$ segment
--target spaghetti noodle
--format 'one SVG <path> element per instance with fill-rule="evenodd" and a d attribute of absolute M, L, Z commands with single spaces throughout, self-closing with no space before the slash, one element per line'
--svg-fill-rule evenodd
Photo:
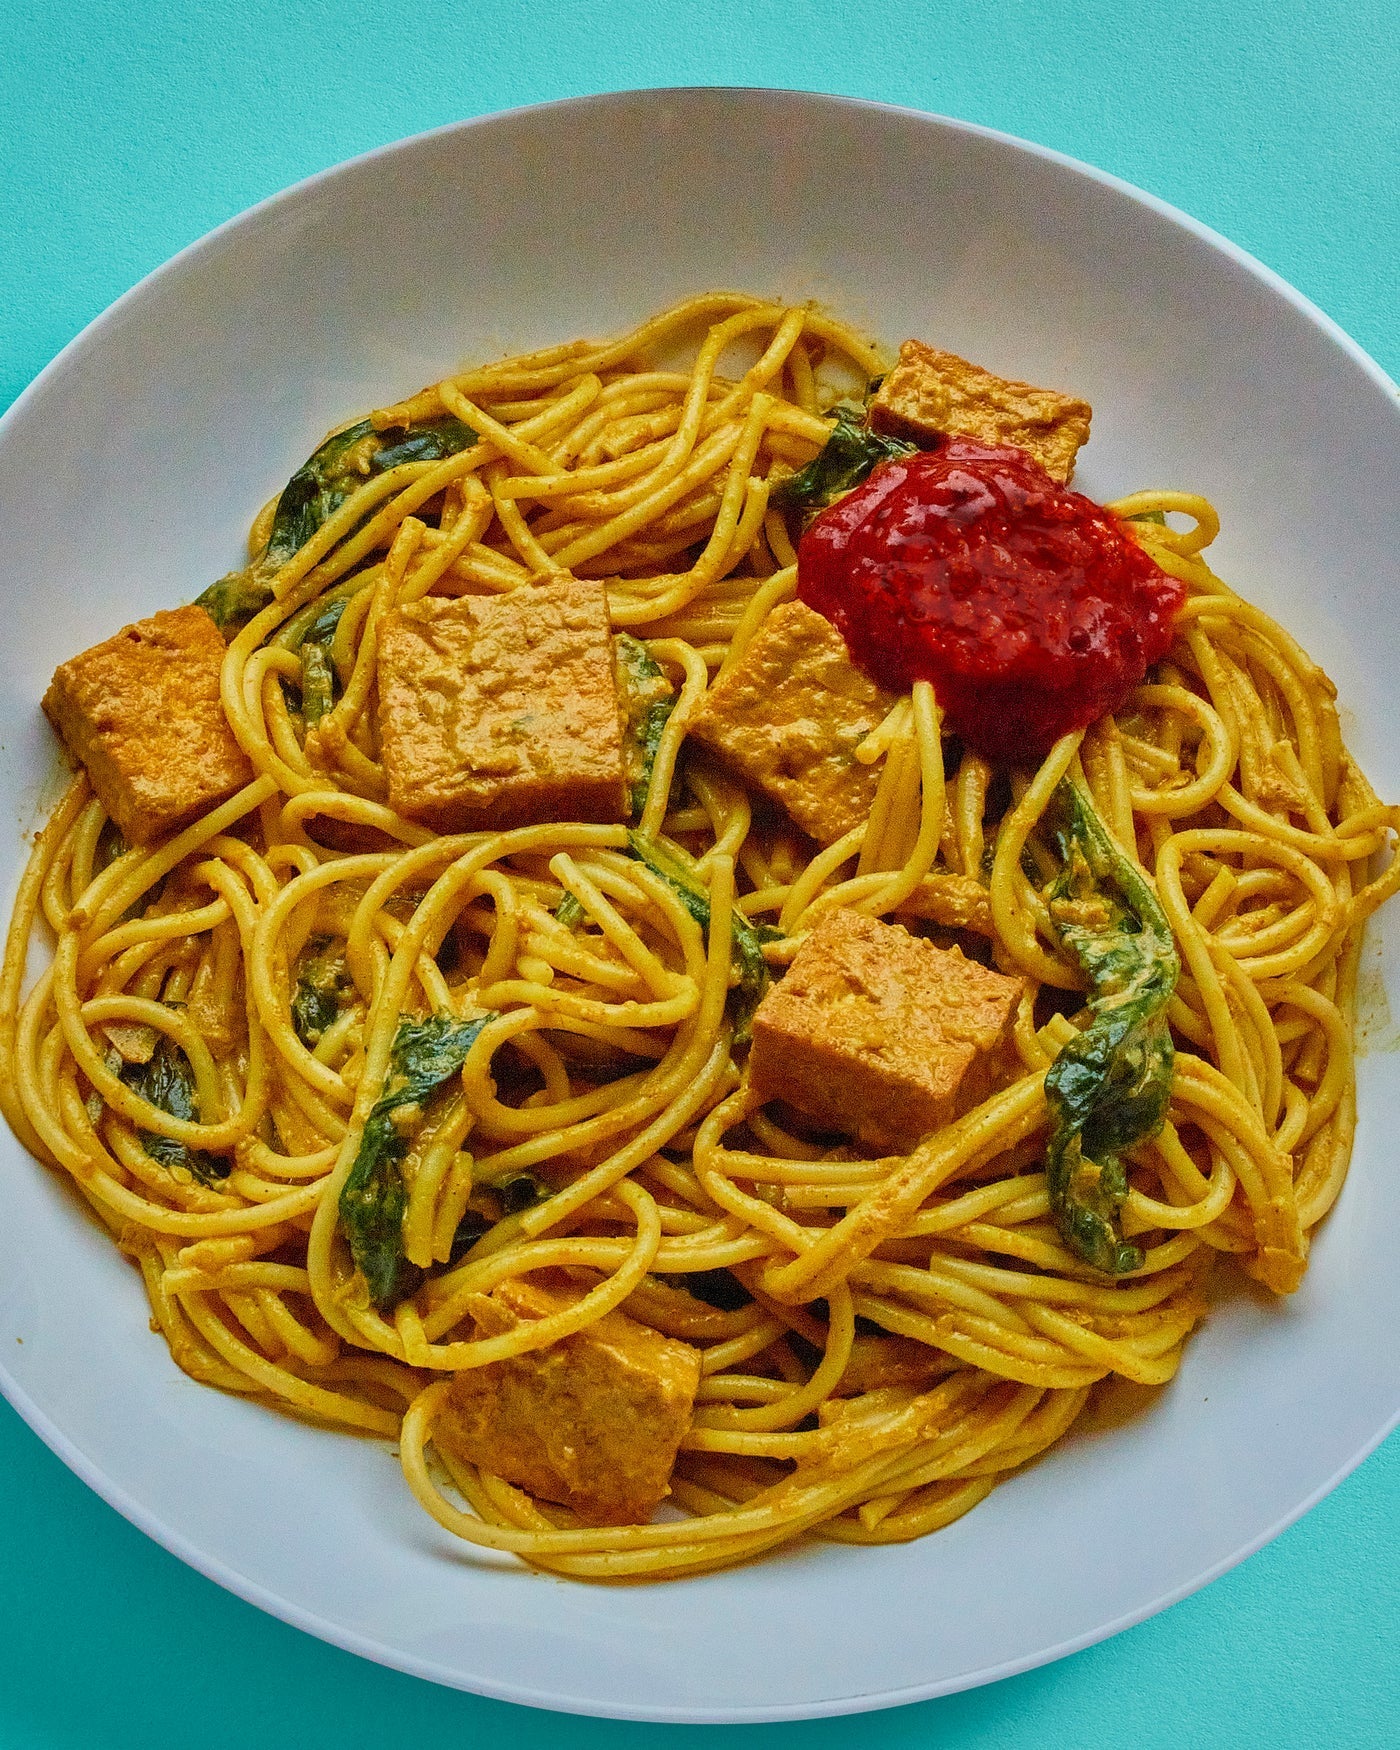
<path fill-rule="evenodd" d="M 577 1578 L 674 1577 L 747 1559 L 805 1532 L 856 1544 L 908 1540 L 950 1522 L 1063 1435 L 1108 1376 L 1156 1386 L 1172 1378 L 1221 1253 L 1281 1294 L 1301 1280 L 1309 1236 L 1342 1188 L 1355 1126 L 1352 1020 L 1364 919 L 1400 885 L 1400 860 L 1377 872 L 1400 812 L 1379 802 L 1341 742 L 1331 683 L 1290 636 L 1213 575 L 1202 556 L 1218 525 L 1205 499 L 1144 491 L 1108 507 L 1186 594 L 1171 650 L 1118 711 L 1059 739 L 1038 769 L 1000 771 L 943 736 L 933 688 L 919 680 L 857 750 L 877 776 L 867 817 L 822 848 L 686 737 L 702 699 L 797 588 L 793 533 L 771 495 L 827 441 L 834 396 L 880 372 L 883 359 L 849 328 L 819 312 L 718 293 L 689 300 L 609 344 L 573 342 L 457 374 L 352 429 L 370 434 L 456 420 L 476 441 L 350 471 L 305 541 L 273 551 L 275 500 L 253 524 L 246 623 L 232 633 L 222 673 L 223 710 L 254 775 L 233 797 L 149 848 L 114 848 L 106 811 L 79 774 L 38 841 L 14 907 L 0 996 L 0 1104 L 26 1149 L 66 1174 L 140 1271 L 175 1362 L 195 1378 L 333 1426 L 397 1440 L 409 1488 L 437 1522 L 468 1541 Z M 638 855 L 625 824 L 569 822 L 442 834 L 391 809 L 376 728 L 377 648 L 388 615 L 427 596 L 494 596 L 558 576 L 604 579 L 610 616 L 665 682 L 637 797 L 636 835 L 683 858 L 685 882 Z M 878 1157 L 760 1102 L 745 1072 L 742 952 L 777 974 L 833 906 L 896 922 L 1022 978 L 1012 1063 L 988 1097 L 904 1155 Z M 1068 775 L 1154 890 L 1183 967 L 1166 1012 L 1176 1050 L 1165 1124 L 1128 1150 L 1122 1225 L 1141 1262 L 1115 1278 L 1077 1257 L 1053 1219 L 1046 1178 L 1047 1070 L 1085 1025 L 1084 982 L 1047 901 L 1056 793 Z M 442 1433 L 455 1375 L 548 1349 L 616 1312 L 700 1350 L 700 1382 L 669 1488 L 683 1514 L 646 1524 L 594 1525 L 470 1462 Z M 346 1237 L 347 1191 L 373 1125 L 397 1145 L 402 1185 L 391 1290 L 374 1293 Z M 541 1276 L 571 1284 L 571 1298 L 501 1330 L 481 1323 L 482 1296 Z M 437 1023 L 447 1074 L 406 1071 L 404 1017 Z M 157 1097 L 152 1065 L 189 1069 L 186 1104 Z M 302 651 L 312 622 L 323 627 L 320 710 Z M 29 944 L 48 927 L 52 961 L 26 992 Z"/>

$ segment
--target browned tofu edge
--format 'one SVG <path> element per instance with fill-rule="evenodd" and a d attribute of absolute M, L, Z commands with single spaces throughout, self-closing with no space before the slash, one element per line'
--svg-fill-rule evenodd
<path fill-rule="evenodd" d="M 541 1498 L 569 1506 L 586 1524 L 644 1523 L 667 1493 L 679 1443 L 688 1429 L 701 1373 L 701 1353 L 691 1345 L 664 1335 L 615 1310 L 552 1346 L 455 1374 L 435 1433 L 466 1459 Z M 549 1289 L 517 1280 L 475 1299 L 471 1309 L 482 1334 L 492 1334 L 573 1304 L 584 1291 Z"/>
<path fill-rule="evenodd" d="M 440 831 L 497 830 L 564 820 L 612 822 L 626 818 L 627 806 L 621 708 L 605 587 L 598 580 L 565 578 L 532 584 L 496 597 L 427 597 L 392 612 L 380 632 L 379 726 L 389 803 L 399 814 Z M 590 757 L 555 775 L 526 766 L 515 774 L 487 770 L 500 748 L 484 748 L 481 768 L 475 771 L 448 747 L 448 733 L 432 728 L 418 701 L 414 669 L 420 664 L 432 624 L 460 622 L 463 633 L 489 638 L 502 620 L 524 614 L 541 602 L 580 605 L 595 621 L 586 634 L 597 645 L 589 696 L 596 694 L 601 708 L 589 712 L 588 735 L 569 744 L 572 753 L 587 745 Z M 462 668 L 462 693 L 491 694 L 474 670 Z M 561 703 L 544 688 L 544 714 L 553 715 Z M 569 701 L 576 711 L 582 708 L 583 694 L 575 687 Z"/>
<path fill-rule="evenodd" d="M 904 1151 L 987 1096 L 1005 1066 L 1003 1047 L 1023 981 L 990 971 L 955 949 L 940 949 L 901 927 L 837 906 L 823 913 L 794 958 L 785 978 L 770 989 L 754 1014 L 749 1084 L 765 1099 L 777 1099 L 873 1146 Z M 929 1040 L 916 1075 L 910 1076 L 898 1057 L 925 1049 L 910 1027 L 898 1028 L 893 1063 L 880 1062 L 879 1050 L 832 1032 L 832 1001 L 822 985 L 844 985 L 856 998 L 878 978 L 885 992 L 897 982 L 905 1010 L 918 1003 L 923 957 L 930 956 L 926 970 L 944 979 L 953 974 L 988 1012 L 970 1035 Z M 848 1024 L 858 1028 L 867 1017 L 863 1007 L 853 1007 Z M 808 979 L 818 986 L 818 995 L 809 993 Z"/>
<path fill-rule="evenodd" d="M 793 599 L 772 610 L 732 669 L 706 693 L 688 726 L 688 735 L 714 751 L 746 781 L 780 804 L 802 830 L 822 844 L 831 843 L 866 818 L 879 783 L 882 767 L 851 761 L 844 773 L 834 769 L 831 756 L 814 757 L 800 776 L 793 773 L 780 738 L 785 725 L 744 709 L 744 694 L 767 696 L 766 676 L 790 666 L 777 659 L 795 645 L 837 664 L 845 685 L 852 747 L 882 721 L 897 700 L 857 668 L 838 629 L 805 603 Z M 811 714 L 816 721 L 830 720 L 830 712 L 815 708 Z"/>
<path fill-rule="evenodd" d="M 41 708 L 72 758 L 86 769 L 99 800 L 130 844 L 145 845 L 170 833 L 226 799 L 252 779 L 253 770 L 224 715 L 219 689 L 226 644 L 212 618 L 193 604 L 157 612 L 59 664 L 41 700 Z M 152 650 L 164 646 L 183 667 L 174 685 L 151 688 L 142 671 L 150 668 Z M 124 687 L 122 669 L 133 670 L 131 684 Z"/>
<path fill-rule="evenodd" d="M 887 373 L 869 406 L 869 420 L 874 429 L 915 440 L 958 434 L 1021 448 L 1034 457 L 1052 477 L 1064 484 L 1071 478 L 1079 449 L 1089 440 L 1092 406 L 1078 397 L 1000 376 L 964 358 L 913 339 L 901 344 L 898 363 Z"/>

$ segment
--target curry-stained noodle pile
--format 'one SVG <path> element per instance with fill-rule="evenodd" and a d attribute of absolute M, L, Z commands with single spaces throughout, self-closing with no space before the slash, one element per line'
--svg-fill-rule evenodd
<path fill-rule="evenodd" d="M 409 1488 L 442 1526 L 472 1542 L 578 1578 L 671 1577 L 738 1562 L 805 1532 L 857 1544 L 908 1540 L 948 1523 L 1067 1432 L 1100 1380 L 1169 1381 L 1221 1254 L 1283 1295 L 1345 1177 L 1355 1122 L 1352 1021 L 1363 920 L 1400 882 L 1385 852 L 1400 815 L 1379 803 L 1341 742 L 1331 684 L 1293 639 L 1207 569 L 1211 506 L 1183 492 L 1142 492 L 1107 508 L 1184 593 L 1171 648 L 1115 712 L 1061 737 L 1041 763 L 999 769 L 948 732 L 929 682 L 890 694 L 854 665 L 836 628 L 797 598 L 796 544 L 807 516 L 886 454 L 954 432 L 1027 450 L 1062 482 L 1088 432 L 1088 407 L 911 342 L 895 367 L 827 314 L 710 293 L 607 343 L 575 342 L 459 373 L 330 437 L 253 523 L 248 567 L 62 665 L 43 703 L 80 769 L 23 877 L 4 972 L 0 1102 L 25 1147 L 66 1174 L 142 1273 L 159 1329 L 188 1375 L 328 1425 L 397 1440 Z M 52 938 L 49 967 L 24 990 L 33 937 Z"/>

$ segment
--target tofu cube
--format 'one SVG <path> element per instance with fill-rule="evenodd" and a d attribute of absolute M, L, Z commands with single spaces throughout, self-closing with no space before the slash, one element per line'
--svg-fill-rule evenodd
<path fill-rule="evenodd" d="M 700 1351 L 616 1311 L 546 1348 L 455 1374 L 434 1434 L 457 1454 L 542 1499 L 570 1506 L 586 1524 L 643 1524 L 666 1495 L 679 1444 L 688 1429 L 701 1372 Z M 471 1309 L 481 1335 L 494 1335 L 568 1307 L 582 1297 L 582 1288 L 516 1279 L 474 1299 Z"/>
<path fill-rule="evenodd" d="M 820 843 L 829 844 L 866 819 L 880 780 L 881 765 L 857 762 L 854 749 L 882 721 L 898 700 L 855 667 L 841 633 L 822 615 L 795 600 L 771 611 L 733 669 L 708 691 L 689 727 L 689 734 L 718 752 L 741 776 L 780 803 L 803 830 Z"/>
<path fill-rule="evenodd" d="M 1015 446 L 1031 454 L 1053 478 L 1063 483 L 1071 479 L 1078 450 L 1088 440 L 1092 410 L 1088 403 L 1051 390 L 1001 378 L 956 355 L 910 339 L 902 344 L 898 363 L 886 376 L 870 404 L 869 417 L 874 429 L 920 442 L 946 434 L 959 434 L 989 443 Z"/>
<path fill-rule="evenodd" d="M 127 626 L 112 637 L 58 667 L 41 705 L 71 754 L 86 767 L 97 796 L 128 842 L 144 846 L 164 837 L 228 798 L 254 777 L 251 766 L 230 729 L 220 699 L 220 673 L 226 649 L 222 634 L 201 607 L 184 606 Z"/>
<path fill-rule="evenodd" d="M 627 815 L 619 702 L 605 588 L 599 581 L 561 579 L 490 597 L 427 598 L 398 607 L 381 627 L 378 661 L 379 729 L 390 806 L 404 816 L 442 831 L 494 830 L 561 820 L 617 822 Z"/>
<path fill-rule="evenodd" d="M 750 1071 L 751 1085 L 767 1099 L 780 1099 L 828 1125 L 873 1146 L 905 1152 L 987 1096 L 1003 1060 L 1004 1041 L 1023 982 L 968 961 L 957 948 L 942 950 L 900 928 L 845 907 L 824 912 L 796 954 L 786 976 L 765 995 L 754 1016 Z"/>

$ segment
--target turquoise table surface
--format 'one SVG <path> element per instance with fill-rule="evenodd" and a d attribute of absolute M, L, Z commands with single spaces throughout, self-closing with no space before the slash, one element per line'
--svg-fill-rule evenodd
<path fill-rule="evenodd" d="M 1334 316 L 1392 375 L 1400 375 L 1400 40 L 1394 0 L 822 0 L 426 0 L 208 0 L 197 6 L 139 0 L 9 0 L 0 37 L 0 406 L 5 405 L 90 318 L 171 253 L 252 202 L 341 159 L 406 134 L 494 109 L 624 87 L 676 84 L 797 86 L 920 107 L 1003 129 L 1092 162 L 1175 203 L 1260 257 Z M 306 1750 L 508 1740 L 523 1747 L 710 1743 L 737 1734 L 768 1747 L 948 1745 L 963 1750 L 1154 1750 L 1158 1746 L 1388 1746 L 1400 1744 L 1400 1433 L 1296 1527 L 1200 1594 L 1097 1648 L 990 1688 L 884 1713 L 799 1725 L 670 1729 L 565 1718 L 449 1692 L 354 1659 L 261 1614 L 185 1568 L 88 1493 L 0 1402 L 0 1750 L 115 1750 L 173 1742 L 210 1750 L 274 1743 Z"/>

